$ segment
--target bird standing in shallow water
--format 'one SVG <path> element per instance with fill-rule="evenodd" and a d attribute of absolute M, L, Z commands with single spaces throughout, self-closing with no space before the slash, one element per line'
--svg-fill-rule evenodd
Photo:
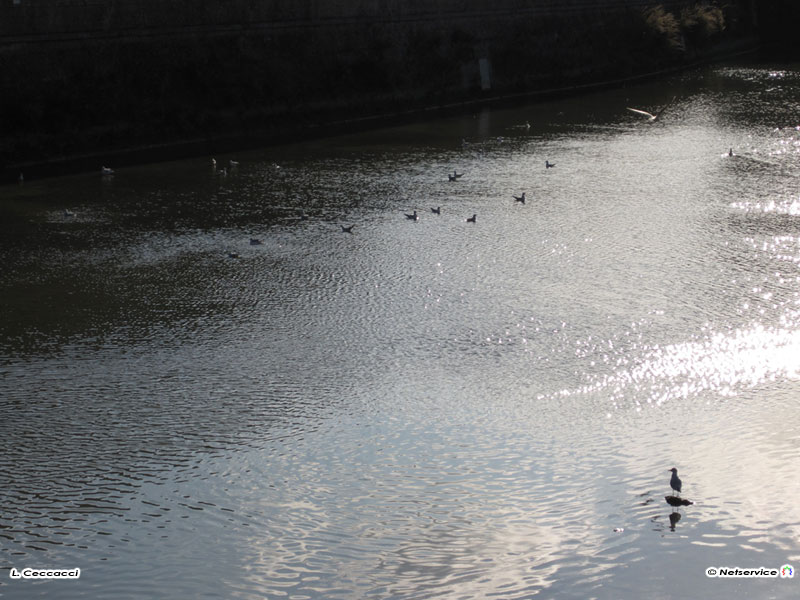
<path fill-rule="evenodd" d="M 476 214 L 473 214 L 473 216 L 469 218 L 466 219 L 467 222 L 475 223 L 476 221 Z"/>
<path fill-rule="evenodd" d="M 416 210 L 416 208 L 412 214 L 405 214 L 406 218 L 410 220 L 414 220 L 414 221 L 418 220 L 418 215 Z"/>
<path fill-rule="evenodd" d="M 673 473 L 670 480 L 670 485 L 673 490 L 680 494 L 682 486 L 681 480 L 678 476 L 676 467 L 669 470 Z"/>

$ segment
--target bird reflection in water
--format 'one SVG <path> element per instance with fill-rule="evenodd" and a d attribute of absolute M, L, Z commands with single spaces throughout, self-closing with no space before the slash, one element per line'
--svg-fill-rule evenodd
<path fill-rule="evenodd" d="M 677 511 L 673 511 L 669 516 L 670 525 L 670 529 L 671 531 L 675 531 L 676 524 L 678 523 L 681 518 L 681 514 Z"/>

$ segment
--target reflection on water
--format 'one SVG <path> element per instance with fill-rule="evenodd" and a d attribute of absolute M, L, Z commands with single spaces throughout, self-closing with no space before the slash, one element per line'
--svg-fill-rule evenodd
<path fill-rule="evenodd" d="M 560 597 L 730 597 L 729 587 L 705 576 L 706 566 L 778 566 L 800 561 L 800 484 L 793 472 L 800 450 L 796 404 L 800 389 L 800 267 L 797 68 L 723 67 L 679 75 L 668 82 L 243 154 L 126 169 L 23 184 L 0 190 L 0 310 L 0 434 L 0 554 L 3 567 L 81 567 L 77 582 L 32 582 L 0 577 L 0 593 L 13 597 L 295 597 L 299 598 Z M 794 597 L 792 580 L 736 580 L 746 590 L 776 598 Z M 670 507 L 669 467 L 678 467 L 689 506 Z M 677 97 L 658 123 L 644 123 L 624 107 L 654 109 Z"/>

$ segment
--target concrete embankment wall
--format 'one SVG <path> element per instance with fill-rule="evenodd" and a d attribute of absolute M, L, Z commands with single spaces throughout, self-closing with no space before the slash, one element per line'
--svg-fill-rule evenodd
<path fill-rule="evenodd" d="M 210 2 L 197 0 L 0 0 L 0 165 L 7 170 L 22 163 L 190 139 L 219 140 L 221 136 L 257 131 L 262 135 L 336 121 L 480 98 L 626 77 L 691 59 L 698 48 L 677 47 L 643 18 L 643 11 L 654 4 L 651 0 L 233 0 Z M 752 0 L 738 0 L 727 25 L 728 34 L 751 30 Z M 677 15 L 686 2 L 667 0 L 658 4 Z"/>

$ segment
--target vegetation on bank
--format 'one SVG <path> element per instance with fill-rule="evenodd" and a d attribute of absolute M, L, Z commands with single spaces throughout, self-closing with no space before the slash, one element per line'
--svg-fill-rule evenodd
<path fill-rule="evenodd" d="M 660 43 L 673 52 L 695 54 L 711 45 L 722 33 L 725 29 L 725 16 L 721 7 L 705 4 L 696 5 L 683 7 L 677 16 L 665 9 L 663 5 L 657 5 L 642 12 L 642 17 L 646 26 Z"/>

